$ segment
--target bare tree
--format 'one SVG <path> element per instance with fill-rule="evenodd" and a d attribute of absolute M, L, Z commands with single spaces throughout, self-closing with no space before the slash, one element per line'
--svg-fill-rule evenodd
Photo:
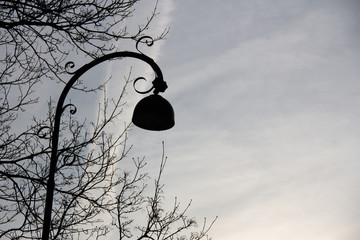
<path fill-rule="evenodd" d="M 38 83 L 47 79 L 55 79 L 61 86 L 66 73 L 65 64 L 70 54 L 74 52 L 81 58 L 96 58 L 114 50 L 116 46 L 107 44 L 119 39 L 137 40 L 146 32 L 157 13 L 156 9 L 157 1 L 149 19 L 130 32 L 122 22 L 133 14 L 136 0 L 0 0 L 0 49 L 3 54 L 0 59 L 0 239 L 37 239 L 41 237 L 50 154 L 52 147 L 51 139 L 54 113 L 53 102 L 49 102 L 48 116 L 44 118 L 35 118 L 26 130 L 19 132 L 11 127 L 22 111 L 32 104 L 36 103 L 37 96 L 36 87 Z M 167 159 L 163 156 L 159 174 L 152 196 L 146 195 L 149 177 L 143 170 L 145 163 L 144 159 L 133 158 L 133 167 L 124 168 L 130 148 L 126 145 L 128 126 L 124 126 L 124 130 L 114 134 L 110 126 L 122 113 L 126 86 L 130 81 L 130 76 L 126 81 L 122 92 L 117 99 L 105 99 L 99 106 L 97 117 L 92 123 L 75 118 L 76 107 L 68 103 L 62 119 L 61 140 L 59 147 L 53 210 L 50 235 L 52 239 L 102 239 L 116 231 L 118 239 L 198 239 L 207 238 L 207 232 L 212 223 L 201 228 L 198 233 L 186 232 L 196 226 L 196 222 L 185 215 L 188 207 L 181 209 L 179 203 L 175 201 L 173 208 L 168 211 L 162 210 L 163 188 L 160 179 Z M 95 91 L 103 88 L 88 89 L 79 81 L 74 89 L 85 91 Z M 146 221 L 137 222 L 137 215 L 145 212 Z M 156 38 L 161 39 L 166 34 L 166 30 Z"/>
<path fill-rule="evenodd" d="M 188 240 L 209 239 L 207 234 L 216 219 L 212 221 L 208 226 L 205 219 L 202 229 L 198 232 L 186 232 L 193 227 L 197 227 L 197 223 L 194 219 L 190 218 L 186 215 L 187 211 L 191 204 L 191 202 L 182 209 L 179 202 L 175 199 L 173 207 L 170 211 L 166 211 L 162 208 L 163 192 L 163 185 L 160 180 L 166 164 L 167 159 L 164 154 L 164 142 L 163 145 L 163 153 L 159 173 L 154 185 L 155 186 L 153 196 L 145 197 L 142 194 L 138 195 L 143 189 L 140 191 L 132 192 L 131 197 L 124 197 L 129 188 L 125 185 L 124 185 L 118 196 L 117 217 L 118 221 L 116 225 L 119 229 L 120 239 L 131 238 L 134 234 L 131 228 L 134 224 L 132 218 L 129 218 L 130 215 L 141 209 L 146 209 L 146 220 L 144 225 L 135 227 L 137 234 L 136 239 L 159 239 L 163 240 L 168 239 Z M 143 165 L 142 161 L 138 161 L 136 166 L 140 167 Z"/>
<path fill-rule="evenodd" d="M 138 28 L 129 32 L 123 20 L 130 18 L 134 11 L 134 7 L 138 0 L 30 0 L 0 0 L 0 50 L 1 54 L 0 59 L 0 147 L 10 144 L 14 136 L 10 131 L 12 122 L 18 117 L 19 112 L 24 110 L 31 104 L 36 103 L 38 96 L 34 93 L 35 87 L 39 82 L 51 79 L 62 81 L 65 70 L 65 62 L 70 54 L 74 52 L 81 57 L 88 57 L 95 58 L 115 49 L 114 40 L 123 39 L 136 39 L 143 35 L 150 25 L 157 13 L 155 4 L 153 12 L 146 22 L 138 26 Z M 91 91 L 79 81 L 75 86 L 79 89 Z M 161 34 L 158 39 L 165 35 Z"/>
<path fill-rule="evenodd" d="M 124 23 L 125 19 L 131 18 L 134 11 L 134 7 L 139 0 L 14 0 L 0 0 L 0 49 L 1 53 L 0 60 L 0 113 L 1 133 L 7 133 L 11 122 L 16 118 L 16 113 L 32 103 L 36 102 L 36 95 L 32 94 L 36 84 L 45 79 L 56 79 L 63 82 L 62 76 L 65 72 L 65 63 L 72 52 L 83 57 L 96 58 L 115 49 L 114 40 L 125 39 L 131 39 L 135 40 L 142 36 L 148 29 L 157 13 L 157 1 L 150 16 L 147 21 L 141 24 L 135 29 L 129 30 Z M 76 86 L 83 90 L 89 90 L 79 81 Z M 163 38 L 167 31 L 167 29 L 154 40 Z"/>
<path fill-rule="evenodd" d="M 196 226 L 196 222 L 185 215 L 190 204 L 182 210 L 178 201 L 169 211 L 165 211 L 162 207 L 163 194 L 160 179 L 165 166 L 166 159 L 163 155 L 158 178 L 155 181 L 153 195 L 146 195 L 150 175 L 142 171 L 146 163 L 143 158 L 133 158 L 133 168 L 125 170 L 122 166 L 128 165 L 126 156 L 132 147 L 126 147 L 126 137 L 127 128 L 118 134 L 107 134 L 109 126 L 122 111 L 122 95 L 115 101 L 109 101 L 105 99 L 99 108 L 98 118 L 92 124 L 91 129 L 86 129 L 86 124 L 75 119 L 73 108 L 64 118 L 61 131 L 62 137 L 56 176 L 56 182 L 51 230 L 51 239 L 99 239 L 107 237 L 115 231 L 118 239 L 198 239 L 207 238 L 207 232 L 212 224 L 205 226 L 198 232 L 186 232 Z M 24 143 L 12 159 L 1 159 L 0 174 L 1 178 L 0 187 L 1 210 L 0 217 L 0 238 L 17 239 L 39 239 L 41 235 L 46 189 L 46 182 L 51 148 L 50 139 L 51 129 L 42 126 L 51 126 L 53 109 L 50 104 L 49 117 L 43 121 L 33 120 L 37 123 L 25 133 L 24 137 L 32 140 Z M 22 145 L 22 139 L 14 141 L 14 145 L 18 146 Z M 43 135 L 38 131 L 44 131 Z"/>

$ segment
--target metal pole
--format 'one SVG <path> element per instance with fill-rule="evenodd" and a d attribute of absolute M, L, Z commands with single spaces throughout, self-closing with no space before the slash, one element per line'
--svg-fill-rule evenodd
<path fill-rule="evenodd" d="M 54 126 L 51 144 L 52 149 L 50 161 L 50 166 L 46 192 L 46 197 L 42 236 L 42 240 L 48 240 L 50 235 L 52 210 L 55 186 L 55 175 L 57 170 L 58 150 L 59 135 L 60 129 L 61 116 L 64 109 L 63 105 L 66 97 L 71 88 L 76 81 L 86 72 L 93 67 L 105 61 L 118 58 L 119 59 L 126 57 L 134 58 L 139 59 L 147 63 L 151 66 L 154 71 L 156 75 L 155 77 L 157 81 L 163 82 L 163 76 L 161 70 L 157 64 L 149 57 L 141 53 L 124 51 L 122 52 L 117 52 L 102 56 L 83 66 L 73 73 L 73 76 L 65 86 L 59 98 L 56 110 Z M 159 89 L 155 88 L 154 92 L 165 91 L 165 89 Z M 142 38 L 137 41 L 136 49 L 138 44 Z M 136 92 L 143 93 L 138 91 Z"/>

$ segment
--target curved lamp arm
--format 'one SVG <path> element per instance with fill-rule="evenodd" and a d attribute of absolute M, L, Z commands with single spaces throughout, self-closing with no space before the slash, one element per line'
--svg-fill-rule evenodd
<path fill-rule="evenodd" d="M 52 208 L 55 183 L 55 176 L 57 161 L 57 157 L 61 118 L 62 113 L 67 106 L 72 106 L 72 104 L 63 105 L 66 97 L 73 85 L 82 75 L 95 66 L 108 60 L 125 58 L 127 57 L 142 60 L 151 66 L 155 73 L 155 78 L 153 82 L 153 86 L 150 90 L 143 92 L 136 90 L 140 94 L 148 93 L 153 90 L 154 95 L 165 91 L 167 87 L 166 83 L 163 79 L 163 76 L 161 70 L 154 60 L 142 53 L 138 48 L 138 44 L 145 38 L 151 39 L 150 43 L 147 39 L 145 42 L 150 47 L 153 43 L 152 38 L 147 36 L 146 36 L 139 39 L 136 44 L 136 48 L 139 52 L 134 52 L 124 51 L 111 53 L 98 58 L 81 67 L 76 71 L 71 73 L 73 75 L 64 88 L 59 98 L 56 109 L 52 139 L 52 150 L 51 154 L 49 175 L 47 184 L 47 188 L 44 217 L 42 237 L 43 240 L 48 240 L 50 231 Z M 65 67 L 70 68 L 74 67 L 74 62 L 68 62 Z M 136 82 L 139 80 L 143 80 L 146 78 L 140 77 L 134 81 L 134 88 Z M 73 112 L 77 110 L 72 110 Z"/>

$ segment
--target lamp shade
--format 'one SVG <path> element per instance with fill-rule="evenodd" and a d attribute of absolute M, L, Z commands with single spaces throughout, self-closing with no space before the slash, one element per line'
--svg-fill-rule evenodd
<path fill-rule="evenodd" d="M 171 128 L 175 125 L 174 115 L 174 111 L 170 103 L 165 99 L 159 95 L 152 94 L 146 97 L 139 101 L 135 108 L 133 113 L 132 122 L 137 126 L 144 129 L 149 130 L 158 131 L 167 130 Z"/>

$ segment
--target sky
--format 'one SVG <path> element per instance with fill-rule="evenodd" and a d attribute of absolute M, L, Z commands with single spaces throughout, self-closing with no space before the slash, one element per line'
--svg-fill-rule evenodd
<path fill-rule="evenodd" d="M 174 106 L 176 122 L 174 129 L 162 132 L 149 132 L 133 127 L 129 134 L 129 142 L 134 145 L 132 153 L 137 156 L 146 156 L 149 171 L 156 173 L 162 153 L 161 141 L 165 141 L 165 153 L 168 159 L 163 178 L 166 201 L 173 202 L 174 197 L 178 197 L 184 206 L 192 199 L 189 216 L 194 216 L 201 223 L 204 216 L 209 221 L 219 217 L 209 234 L 215 239 L 228 240 L 277 240 L 281 239 L 302 240 L 358 240 L 360 235 L 360 148 L 360 131 L 358 125 L 360 118 L 360 40 L 360 1 L 352 0 L 273 0 L 229 0 L 225 1 L 163 0 L 159 4 L 157 22 L 153 28 L 153 32 L 170 26 L 170 31 L 166 38 L 145 52 L 159 64 L 169 87 L 163 96 Z M 140 11 L 149 9 L 144 5 Z"/>
<path fill-rule="evenodd" d="M 161 68 L 169 88 L 161 95 L 172 104 L 175 111 L 175 127 L 167 131 L 159 132 L 146 131 L 133 126 L 128 135 L 128 145 L 134 145 L 128 157 L 146 157 L 148 164 L 145 169 L 155 178 L 161 161 L 163 140 L 168 160 L 162 180 L 164 184 L 165 206 L 171 206 L 176 196 L 184 207 L 192 200 L 188 215 L 197 219 L 200 227 L 205 216 L 208 222 L 219 216 L 209 234 L 213 239 L 230 240 L 278 240 L 282 239 L 301 240 L 358 240 L 360 235 L 360 147 L 360 130 L 358 126 L 360 118 L 360 14 L 360 0 L 228 0 L 224 1 L 206 0 L 159 0 L 158 14 L 148 33 L 154 36 L 169 27 L 170 31 L 164 40 L 155 43 L 153 47 L 140 46 L 142 51 L 154 59 Z M 91 79 L 103 74 L 123 79 L 131 65 L 134 72 L 151 76 L 151 71 L 134 61 L 114 61 L 92 73 Z M 93 94 L 79 97 L 76 91 L 70 93 L 68 98 L 77 106 L 79 115 L 98 108 Z M 128 24 L 136 26 L 141 18 L 146 19 L 155 4 L 154 0 L 140 2 Z M 127 110 L 121 122 L 130 122 L 134 104 L 144 96 L 139 95 L 130 87 L 126 96 Z M 51 94 L 54 101 L 62 89 L 51 89 L 44 82 L 42 99 L 46 102 Z M 135 51 L 134 43 L 118 43 L 118 49 Z M 108 87 L 108 96 L 115 95 L 119 88 L 117 81 Z M 36 105 L 32 112 L 44 112 L 44 105 Z"/>

